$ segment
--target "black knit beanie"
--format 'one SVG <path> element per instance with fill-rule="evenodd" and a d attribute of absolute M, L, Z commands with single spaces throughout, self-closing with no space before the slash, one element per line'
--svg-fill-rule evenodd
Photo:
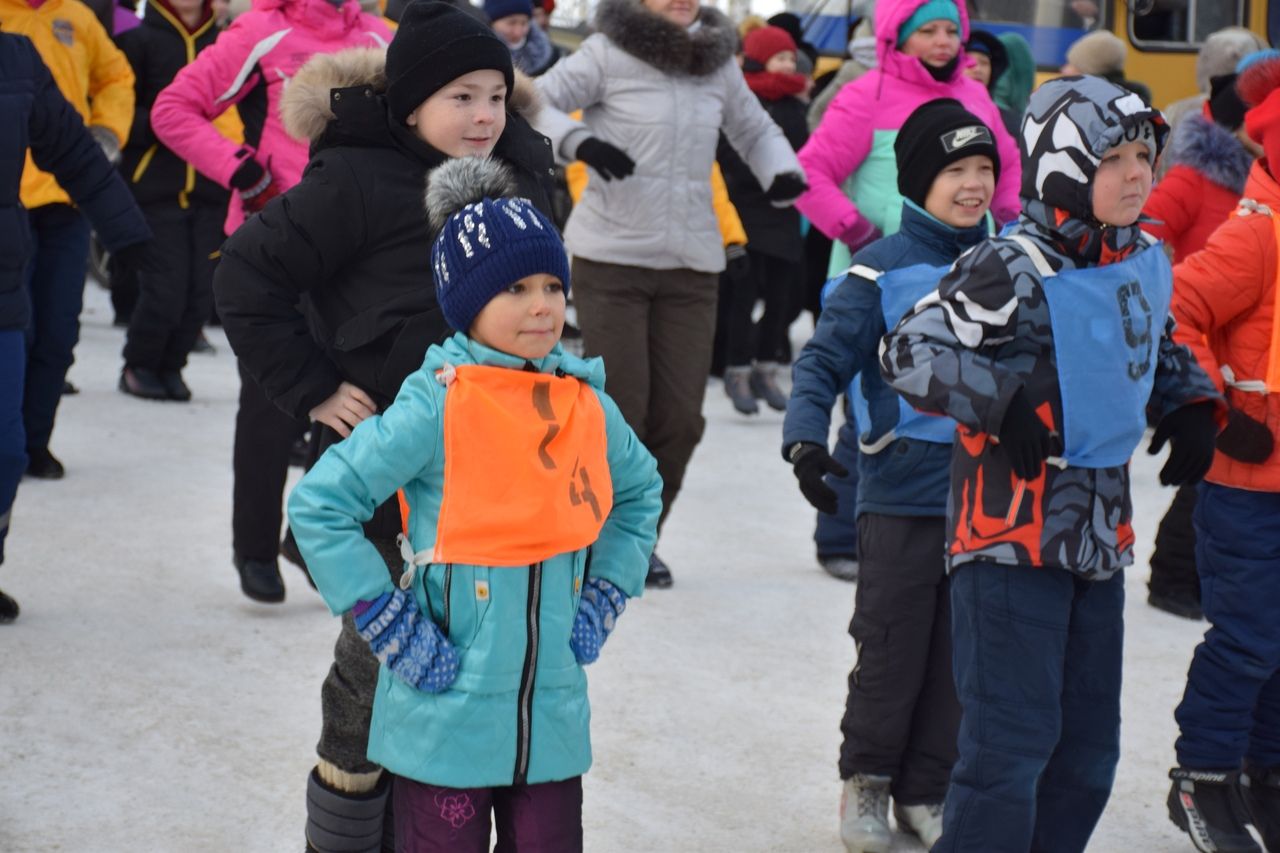
<path fill-rule="evenodd" d="M 970 156 L 981 155 L 991 159 L 997 181 L 1000 173 L 1000 161 L 992 132 L 983 122 L 954 99 L 943 98 L 926 102 L 913 111 L 899 130 L 894 146 L 898 173 L 898 191 L 904 197 L 922 208 L 935 178 L 947 165 Z"/>
<path fill-rule="evenodd" d="M 447 3 L 434 0 L 413 0 L 404 11 L 395 35 L 387 51 L 386 72 L 388 80 L 387 101 L 394 118 L 402 122 L 431 95 L 460 76 L 477 70 L 492 69 L 503 73 L 509 93 L 515 83 L 510 51 L 494 32 L 474 17 Z"/>
<path fill-rule="evenodd" d="M 1234 132 L 1243 124 L 1247 107 L 1236 91 L 1235 83 L 1238 75 L 1232 74 L 1211 77 L 1211 90 L 1208 100 L 1209 110 L 1214 122 Z"/>

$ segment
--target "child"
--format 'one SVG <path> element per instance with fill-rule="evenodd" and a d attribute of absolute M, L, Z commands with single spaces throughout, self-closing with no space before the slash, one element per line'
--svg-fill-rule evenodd
<path fill-rule="evenodd" d="M 1280 58 L 1248 67 L 1237 83 L 1242 100 L 1251 107 L 1244 117 L 1249 136 L 1263 146 L 1264 158 L 1253 163 L 1240 207 L 1209 239 L 1206 248 L 1176 268 L 1173 309 L 1179 336 L 1224 391 L 1230 408 L 1227 425 L 1217 440 L 1218 453 L 1199 493 L 1195 509 L 1196 565 L 1200 573 L 1203 613 L 1212 625 L 1193 656 L 1184 696 L 1175 713 L 1180 732 L 1176 744 L 1177 762 L 1168 801 L 1170 818 L 1191 836 L 1198 850 L 1259 851 L 1244 825 L 1251 818 L 1268 850 L 1280 850 L 1280 607 L 1280 462 L 1273 453 L 1280 405 L 1276 331 L 1277 224 L 1280 205 L 1276 166 L 1280 161 Z"/>
<path fill-rule="evenodd" d="M 549 219 L 523 199 L 497 197 L 510 177 L 506 169 L 480 159 L 447 162 L 429 175 L 428 207 L 433 227 L 442 229 L 431 253 L 438 300 L 450 326 L 464 331 L 429 349 L 423 366 L 406 380 L 395 402 L 326 452 L 289 498 L 290 522 L 307 563 L 333 613 L 354 613 L 356 625 L 382 663 L 370 730 L 369 759 L 394 772 L 397 850 L 488 850 L 491 808 L 496 812 L 498 844 L 561 851 L 581 850 L 581 776 L 591 764 L 584 664 L 594 661 L 628 598 L 642 591 L 661 503 L 656 465 L 603 391 L 603 365 L 567 355 L 559 345 L 569 280 L 568 259 Z M 407 507 L 402 550 L 409 565 L 398 589 L 359 525 L 400 487 Z"/>
<path fill-rule="evenodd" d="M 845 474 L 826 451 L 832 405 L 846 388 L 855 399 L 862 428 L 857 515 L 861 565 L 850 632 L 858 649 L 857 665 L 850 674 L 840 764 L 844 789 L 840 833 L 850 853 L 889 850 L 888 803 L 891 792 L 899 825 L 917 834 L 929 848 L 941 833 L 942 804 L 954 758 L 959 714 L 951 671 L 949 603 L 944 556 L 944 522 L 954 421 L 911 413 L 879 376 L 877 351 L 881 337 L 906 308 L 928 293 L 959 254 L 987 238 L 986 216 L 1001 168 L 992 132 L 952 98 L 923 103 L 908 117 L 895 143 L 899 190 L 905 198 L 900 231 L 859 251 L 848 274 L 829 295 L 814 335 L 796 361 L 784 429 L 783 454 L 792 464 L 806 498 L 821 512 L 837 511 L 836 493 L 822 481 L 824 473 Z"/>
<path fill-rule="evenodd" d="M 791 302 L 801 283 L 796 271 L 804 255 L 799 213 L 792 208 L 777 208 L 766 197 L 765 190 L 722 135 L 717 154 L 733 204 L 747 229 L 748 276 L 727 289 L 724 387 L 736 410 L 746 415 L 758 412 L 757 398 L 763 399 L 771 409 L 785 410 L 787 397 L 777 384 L 779 354 L 785 350 Z M 780 27 L 768 26 L 753 30 L 744 38 L 744 80 L 795 150 L 801 148 L 808 137 L 805 102 L 800 99 L 810 78 L 796 71 L 796 44 L 790 35 Z M 758 297 L 764 301 L 764 311 L 758 323 L 751 317 Z"/>
<path fill-rule="evenodd" d="M 1128 461 L 1144 433 L 1149 397 L 1161 416 L 1149 451 L 1173 444 L 1160 481 L 1171 486 L 1199 480 L 1211 463 L 1219 395 L 1186 349 L 1172 343 L 1167 315 L 1172 275 L 1164 252 L 1136 225 L 1167 130 L 1160 114 L 1132 93 L 1096 77 L 1070 77 L 1047 82 L 1032 97 L 1023 126 L 1022 214 L 1004 238 L 989 240 L 961 258 L 932 294 L 919 301 L 882 344 L 882 374 L 913 406 L 957 420 L 947 523 L 956 685 L 963 712 L 941 836 L 934 851 L 1083 851 L 1108 798 L 1119 753 L 1119 714 L 1123 617 L 1123 568 L 1134 560 Z"/>

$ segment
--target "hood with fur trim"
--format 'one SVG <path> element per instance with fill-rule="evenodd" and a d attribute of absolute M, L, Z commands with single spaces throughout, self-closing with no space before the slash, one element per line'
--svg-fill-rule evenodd
<path fill-rule="evenodd" d="M 1202 173 L 1209 181 L 1242 195 L 1253 158 L 1235 136 L 1228 130 L 1200 114 L 1194 114 L 1179 122 L 1172 134 L 1166 157 L 1170 165 L 1185 165 Z"/>
<path fill-rule="evenodd" d="M 376 97 L 385 94 L 387 83 L 385 70 L 386 48 L 353 48 L 329 54 L 317 54 L 299 69 L 282 95 L 280 108 L 283 125 L 290 136 L 314 145 L 336 119 L 334 96 L 341 94 L 334 91 L 357 87 L 367 87 Z M 531 122 L 541 107 L 541 100 L 531 79 L 516 70 L 514 87 L 508 100 L 508 110 L 519 114 Z"/>
<path fill-rule="evenodd" d="M 595 25 L 597 29 L 624 51 L 667 74 L 705 76 L 714 73 L 732 57 L 737 47 L 737 35 L 730 20 L 715 8 L 701 6 L 695 25 L 686 29 L 650 11 L 637 0 L 602 0 L 597 9 Z"/>

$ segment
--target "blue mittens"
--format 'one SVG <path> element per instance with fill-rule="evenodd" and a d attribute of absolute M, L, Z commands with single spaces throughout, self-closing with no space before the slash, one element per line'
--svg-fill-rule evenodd
<path fill-rule="evenodd" d="M 603 645 L 615 626 L 615 619 L 625 611 L 627 596 L 611 583 L 600 578 L 588 578 L 584 584 L 570 640 L 570 646 L 579 664 L 586 665 L 596 661 Z"/>
<path fill-rule="evenodd" d="M 375 657 L 395 675 L 417 689 L 431 693 L 438 693 L 448 689 L 458 675 L 459 661 L 457 652 L 431 619 L 422 617 L 415 599 L 412 595 L 397 589 L 381 596 L 354 614 L 355 628 L 370 645 Z"/>

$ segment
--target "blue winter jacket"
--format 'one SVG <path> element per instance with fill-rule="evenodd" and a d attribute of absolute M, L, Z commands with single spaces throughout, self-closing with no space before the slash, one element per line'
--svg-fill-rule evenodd
<path fill-rule="evenodd" d="M 37 166 L 53 175 L 86 215 L 108 249 L 113 251 L 150 239 L 151 233 L 129 190 L 86 129 L 79 114 L 64 98 L 31 41 L 24 36 L 0 32 L 0 330 L 25 328 L 29 315 L 24 271 L 33 249 L 27 215 L 18 195 L 28 146 Z"/>
<path fill-rule="evenodd" d="M 880 377 L 878 354 L 880 341 L 887 331 L 881 304 L 881 291 L 874 281 L 850 273 L 828 296 L 814 334 L 792 366 L 793 386 L 784 421 L 783 452 L 796 442 L 811 442 L 827 447 L 831 412 L 837 398 L 860 372 L 862 390 L 869 403 L 871 424 L 860 424 L 862 444 L 870 446 L 896 426 L 899 417 L 898 396 Z M 860 453 L 857 515 L 867 512 L 903 516 L 945 516 L 949 481 L 950 446 L 899 437 L 876 454 Z M 853 257 L 853 263 L 883 272 L 920 264 L 943 266 L 953 263 L 963 252 L 986 239 L 989 233 L 985 224 L 962 230 L 951 228 L 909 202 L 903 205 L 900 230 L 865 247 Z"/>
<path fill-rule="evenodd" d="M 367 757 L 390 771 L 425 783 L 461 788 L 558 781 L 583 774 L 591 764 L 586 676 L 568 643 L 585 574 L 608 580 L 629 596 L 641 595 L 660 511 L 661 482 L 655 461 L 626 424 L 613 400 L 603 393 L 604 371 L 601 359 L 582 360 L 557 348 L 533 365 L 542 373 L 562 372 L 586 381 L 595 391 L 605 414 L 608 459 L 614 492 L 613 507 L 595 543 L 582 551 L 560 554 L 531 567 L 501 568 L 456 564 L 419 566 L 410 585 L 420 609 L 445 630 L 460 654 L 460 672 L 451 689 L 439 694 L 420 692 L 381 668 L 374 704 Z M 442 366 L 476 364 L 522 369 L 526 362 L 457 335 L 428 350 L 423 366 L 407 378 L 391 407 L 361 423 L 346 440 L 330 447 L 292 493 L 288 502 L 290 525 L 324 600 L 335 615 L 347 612 L 360 600 L 371 600 L 393 588 L 384 561 L 363 534 L 361 524 L 401 486 L 411 510 L 408 533 L 413 549 L 429 552 L 434 542 L 444 476 L 443 414 L 446 389 L 434 376 Z"/>

